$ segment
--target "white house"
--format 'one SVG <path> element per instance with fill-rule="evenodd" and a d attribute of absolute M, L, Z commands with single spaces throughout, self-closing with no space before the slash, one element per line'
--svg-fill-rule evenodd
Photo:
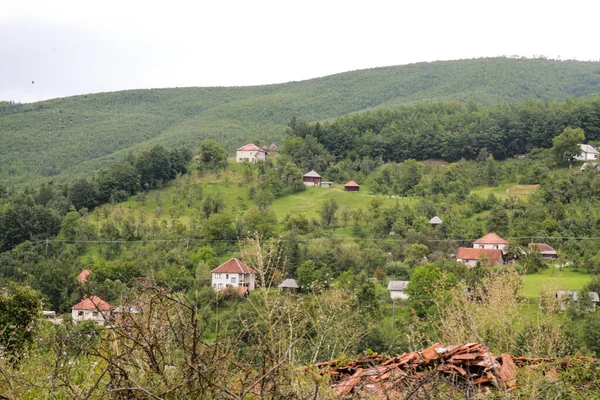
<path fill-rule="evenodd" d="M 267 155 L 266 151 L 254 144 L 251 143 L 237 149 L 236 154 L 236 161 L 242 163 L 240 162 L 248 161 L 254 163 L 261 161 L 265 161 Z"/>
<path fill-rule="evenodd" d="M 506 253 L 506 250 L 509 245 L 509 243 L 494 233 L 488 233 L 488 234 L 477 240 L 473 243 L 473 248 L 478 249 L 489 249 L 502 250 L 503 253 Z"/>
<path fill-rule="evenodd" d="M 404 291 L 408 285 L 409 281 L 402 281 L 390 280 L 388 284 L 388 288 L 387 289 L 390 293 L 391 298 L 394 299 L 408 299 L 409 296 Z"/>
<path fill-rule="evenodd" d="M 585 161 L 594 160 L 598 160 L 600 154 L 595 148 L 590 145 L 586 144 L 579 144 L 579 145 L 581 149 L 581 153 L 574 158 L 577 160 L 581 160 Z"/>
<path fill-rule="evenodd" d="M 104 325 L 107 319 L 110 315 L 111 307 L 107 302 L 96 296 L 90 296 L 72 307 L 72 319 L 75 324 L 87 320 L 92 320 L 98 325 Z"/>
<path fill-rule="evenodd" d="M 218 291 L 230 287 L 234 287 L 247 288 L 248 291 L 253 291 L 255 288 L 255 274 L 253 270 L 237 259 L 232 258 L 212 271 L 212 285 L 214 290 Z"/>

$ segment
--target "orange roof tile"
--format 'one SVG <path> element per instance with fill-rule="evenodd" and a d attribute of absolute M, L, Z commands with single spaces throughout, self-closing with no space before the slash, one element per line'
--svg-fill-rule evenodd
<path fill-rule="evenodd" d="M 77 277 L 76 280 L 80 283 L 84 283 L 87 281 L 87 277 L 91 274 L 92 271 L 87 269 L 83 269 Z"/>
<path fill-rule="evenodd" d="M 246 265 L 237 259 L 236 258 L 232 258 L 218 267 L 211 272 L 214 273 L 237 273 L 250 274 L 254 274 L 254 271 Z"/>
<path fill-rule="evenodd" d="M 256 145 L 252 143 L 251 143 L 237 149 L 237 151 L 260 151 L 264 152 L 264 150 Z"/>
<path fill-rule="evenodd" d="M 359 186 L 356 182 L 352 181 L 350 181 L 343 186 L 348 187 L 359 187 Z"/>
<path fill-rule="evenodd" d="M 79 303 L 73 306 L 72 309 L 77 310 L 92 310 L 109 311 L 112 307 L 106 302 L 100 298 L 96 296 L 90 296 Z"/>
<path fill-rule="evenodd" d="M 479 239 L 474 242 L 474 244 L 503 244 L 508 245 L 509 243 L 494 233 L 488 233 L 488 234 Z"/>
<path fill-rule="evenodd" d="M 490 263 L 494 264 L 502 262 L 502 250 L 496 249 L 488 249 L 466 248 L 462 248 L 462 247 L 457 250 L 456 259 L 469 260 L 479 260 L 485 255 Z"/>

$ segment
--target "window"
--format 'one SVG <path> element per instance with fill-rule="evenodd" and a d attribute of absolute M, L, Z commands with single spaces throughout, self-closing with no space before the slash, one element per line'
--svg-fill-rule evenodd
<path fill-rule="evenodd" d="M 482 249 L 484 248 L 484 245 L 480 245 L 479 248 Z"/>
<path fill-rule="evenodd" d="M 219 273 L 215 273 L 214 276 L 215 279 L 221 279 L 221 274 Z"/>
<path fill-rule="evenodd" d="M 225 279 L 228 280 L 229 278 L 229 274 L 226 274 L 226 275 Z"/>
<path fill-rule="evenodd" d="M 98 317 L 98 311 L 93 311 L 92 314 L 93 317 Z"/>
<path fill-rule="evenodd" d="M 78 311 L 78 316 L 83 316 L 84 315 L 84 311 Z"/>
<path fill-rule="evenodd" d="M 215 289 L 217 288 L 217 284 L 215 282 L 213 285 L 214 290 Z"/>
<path fill-rule="evenodd" d="M 218 285 L 218 289 L 222 289 L 223 288 L 223 284 L 219 283 Z"/>
<path fill-rule="evenodd" d="M 497 249 L 500 247 L 497 245 L 492 246 L 495 248 L 493 249 Z"/>
<path fill-rule="evenodd" d="M 237 278 L 236 277 L 232 277 L 231 279 L 231 283 L 237 283 Z"/>

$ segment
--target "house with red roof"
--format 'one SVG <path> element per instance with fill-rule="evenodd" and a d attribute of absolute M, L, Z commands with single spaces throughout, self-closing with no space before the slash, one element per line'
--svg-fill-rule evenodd
<path fill-rule="evenodd" d="M 528 247 L 530 250 L 537 251 L 541 254 L 542 258 L 547 260 L 552 259 L 556 259 L 557 257 L 557 251 L 546 243 L 530 243 L 529 242 Z"/>
<path fill-rule="evenodd" d="M 267 152 L 260 147 L 252 143 L 251 143 L 237 149 L 236 152 L 236 161 L 239 163 L 247 161 L 250 162 L 255 163 L 259 161 L 265 161 L 267 156 Z"/>
<path fill-rule="evenodd" d="M 360 186 L 355 182 L 351 180 L 347 183 L 344 186 L 345 191 L 354 192 L 358 192 L 360 188 Z"/>
<path fill-rule="evenodd" d="M 496 234 L 494 233 L 488 233 L 488 234 L 477 240 L 473 244 L 473 248 L 478 249 L 490 249 L 501 250 L 505 254 L 507 249 L 510 243 L 508 242 Z"/>
<path fill-rule="evenodd" d="M 236 258 L 232 258 L 218 267 L 212 270 L 212 285 L 214 290 L 218 291 L 229 287 L 238 288 L 247 288 L 247 291 L 253 291 L 255 288 L 255 272 L 245 264 Z"/>
<path fill-rule="evenodd" d="M 75 324 L 86 320 L 92 320 L 98 325 L 104 325 L 110 314 L 112 307 L 107 302 L 96 296 L 91 296 L 84 299 L 80 302 L 72 307 L 72 319 Z"/>
<path fill-rule="evenodd" d="M 87 278 L 91 273 L 93 271 L 86 269 L 85 269 L 80 272 L 80 274 L 76 277 L 77 282 L 82 284 L 87 282 Z"/>
<path fill-rule="evenodd" d="M 475 267 L 477 264 L 477 262 L 484 262 L 487 264 L 499 264 L 504 262 L 503 254 L 502 250 L 498 249 L 467 248 L 462 248 L 462 247 L 458 249 L 456 256 L 456 260 L 468 266 Z"/>

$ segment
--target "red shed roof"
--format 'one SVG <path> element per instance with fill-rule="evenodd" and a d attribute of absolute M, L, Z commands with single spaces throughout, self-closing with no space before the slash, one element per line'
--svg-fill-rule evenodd
<path fill-rule="evenodd" d="M 352 181 L 350 181 L 343 186 L 348 187 L 359 187 L 359 186 L 356 182 Z"/>
<path fill-rule="evenodd" d="M 537 250 L 542 253 L 552 253 L 556 254 L 556 250 L 550 246 L 544 243 L 529 243 L 528 246 L 531 249 L 533 249 Z"/>
<path fill-rule="evenodd" d="M 92 310 L 109 311 L 112 307 L 106 302 L 100 298 L 96 296 L 90 296 L 79 303 L 73 306 L 72 309 L 77 310 Z"/>
<path fill-rule="evenodd" d="M 87 269 L 85 269 L 80 272 L 80 273 L 76 278 L 79 283 L 84 283 L 87 281 L 87 277 L 91 274 L 92 271 Z"/>
<path fill-rule="evenodd" d="M 218 267 L 211 272 L 216 273 L 234 273 L 253 274 L 254 271 L 242 262 L 235 258 L 232 258 Z"/>
<path fill-rule="evenodd" d="M 460 247 L 458 250 L 456 257 L 457 259 L 468 260 L 480 260 L 485 254 L 487 257 L 489 262 L 493 264 L 500 263 L 502 260 L 502 250 L 496 249 L 487 249 L 465 248 Z"/>
<path fill-rule="evenodd" d="M 263 149 L 252 143 L 251 143 L 237 149 L 237 151 L 264 151 Z"/>
<path fill-rule="evenodd" d="M 508 245 L 509 243 L 494 233 L 488 233 L 488 234 L 479 239 L 474 242 L 474 244 L 503 244 Z"/>

